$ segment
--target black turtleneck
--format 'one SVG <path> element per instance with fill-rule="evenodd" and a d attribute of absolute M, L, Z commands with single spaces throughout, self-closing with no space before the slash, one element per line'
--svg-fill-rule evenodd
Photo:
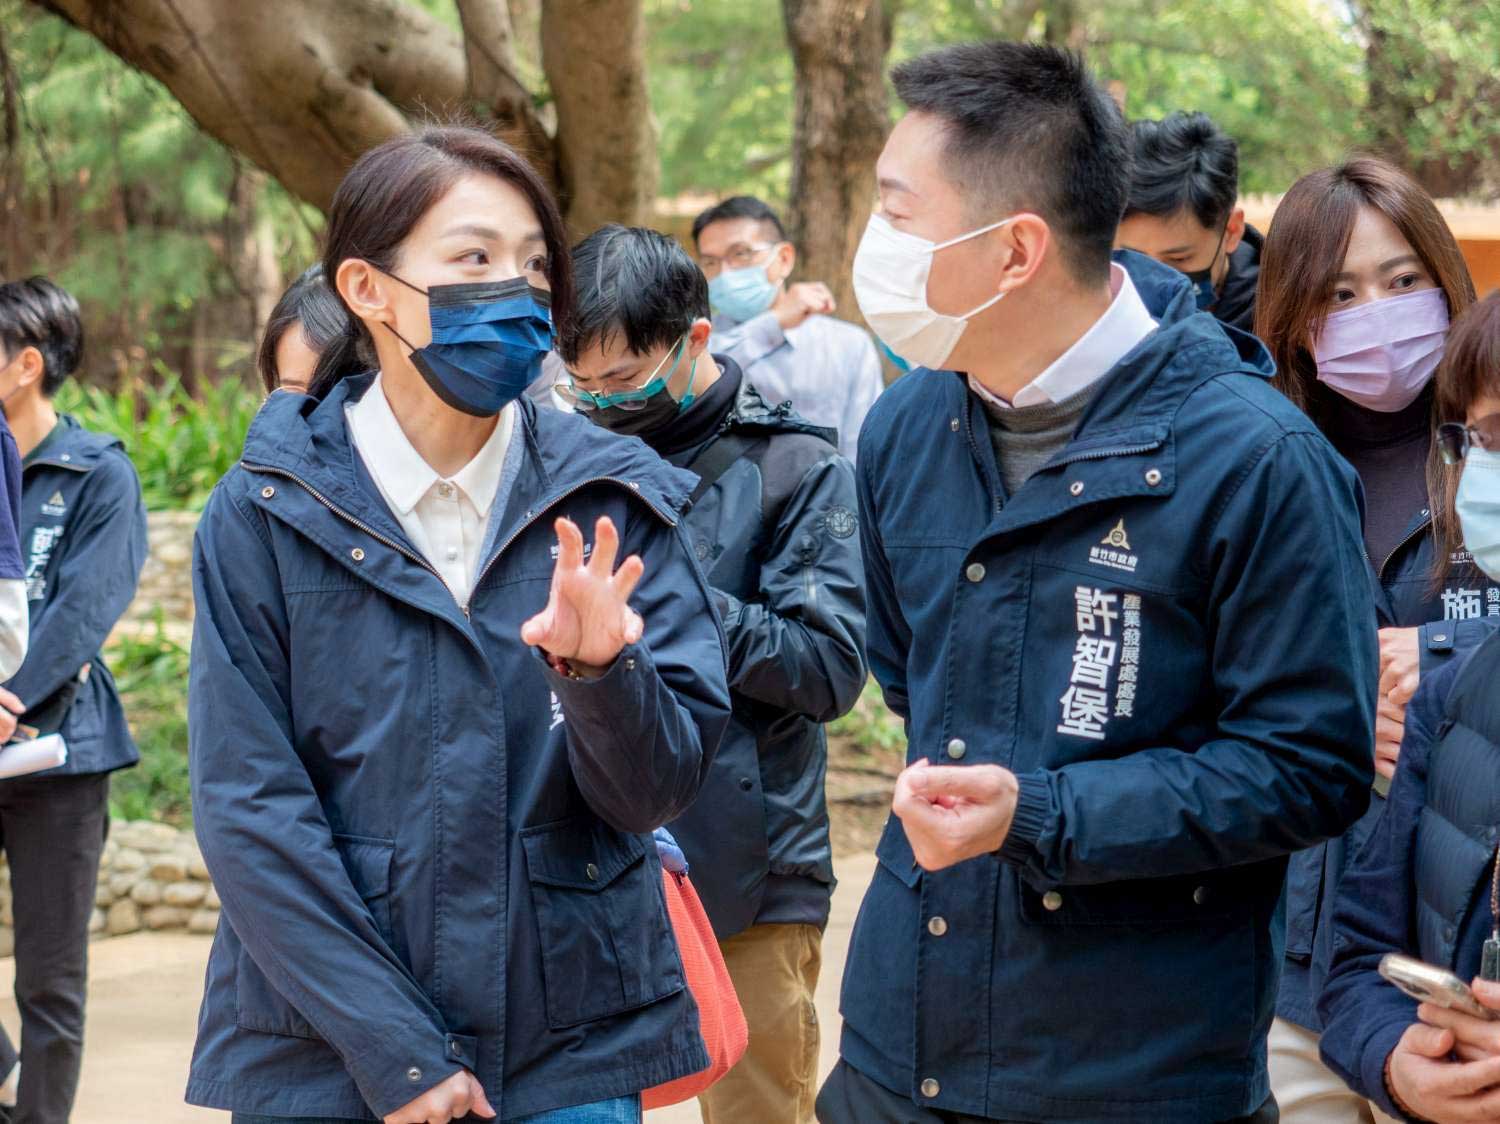
<path fill-rule="evenodd" d="M 742 379 L 741 369 L 736 362 L 726 356 L 714 355 L 714 359 L 721 370 L 721 377 L 691 403 L 689 407 L 659 431 L 641 435 L 643 440 L 662 457 L 678 465 L 686 464 L 699 448 L 719 432 L 735 406 Z"/>
<path fill-rule="evenodd" d="M 1415 518 L 1428 504 L 1425 470 L 1432 439 L 1433 386 L 1429 384 L 1418 398 L 1401 412 L 1381 413 L 1355 404 L 1322 384 L 1315 386 L 1315 414 L 1325 435 L 1356 471 L 1364 487 L 1366 503 L 1365 542 L 1371 560 L 1377 568 L 1396 547 Z"/>

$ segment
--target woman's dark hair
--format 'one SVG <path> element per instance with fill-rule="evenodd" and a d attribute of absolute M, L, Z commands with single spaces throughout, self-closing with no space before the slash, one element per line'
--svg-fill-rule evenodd
<path fill-rule="evenodd" d="M 707 282 L 702 272 L 677 241 L 654 230 L 610 224 L 591 234 L 574 248 L 573 261 L 578 299 L 570 330 L 558 336 L 558 353 L 567 364 L 575 363 L 580 353 L 595 345 L 605 346 L 617 335 L 622 335 L 630 353 L 641 356 L 683 337 L 696 320 L 710 316 Z"/>
<path fill-rule="evenodd" d="M 421 219 L 463 176 L 490 174 L 519 190 L 535 211 L 546 242 L 554 333 L 561 334 L 572 319 L 573 287 L 565 226 L 552 194 L 537 172 L 510 146 L 481 129 L 462 125 L 433 125 L 391 139 L 365 153 L 348 172 L 335 193 L 329 212 L 322 268 L 331 289 L 342 261 L 359 258 L 388 273 L 397 268 L 398 249 Z M 344 332 L 323 352 L 313 378 L 312 395 L 322 397 L 353 370 L 366 369 L 374 362 L 373 343 L 363 323 L 346 308 Z"/>
<path fill-rule="evenodd" d="M 1275 385 L 1318 422 L 1313 392 L 1317 374 L 1314 350 L 1316 335 L 1326 317 L 1360 209 L 1369 205 L 1389 219 L 1411 246 L 1446 297 L 1450 316 L 1456 320 L 1475 300 L 1474 285 L 1457 242 L 1428 192 L 1397 167 L 1377 157 L 1359 156 L 1302 177 L 1286 193 L 1276 211 L 1263 248 L 1256 303 L 1255 332 L 1270 350 L 1276 365 Z M 1458 471 L 1443 464 L 1434 442 L 1427 468 L 1428 491 L 1437 543 L 1433 582 L 1445 580 L 1462 539 L 1454 508 Z"/>
<path fill-rule="evenodd" d="M 1500 396 L 1500 291 L 1496 291 L 1472 305 L 1454 321 L 1447 338 L 1444 357 L 1435 377 L 1437 417 L 1439 421 L 1463 422 L 1474 402 L 1485 396 Z"/>
<path fill-rule="evenodd" d="M 325 282 L 321 264 L 314 264 L 306 269 L 284 292 L 270 314 L 257 354 L 257 368 L 268 395 L 282 385 L 275 352 L 287 329 L 297 326 L 310 350 L 320 355 L 346 331 L 348 315 L 340 299 Z"/>

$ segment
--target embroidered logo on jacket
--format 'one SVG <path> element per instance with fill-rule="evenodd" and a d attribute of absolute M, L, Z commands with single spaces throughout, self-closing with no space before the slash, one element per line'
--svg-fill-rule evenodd
<path fill-rule="evenodd" d="M 1101 541 L 1101 545 L 1090 548 L 1089 559 L 1091 563 L 1130 573 L 1135 573 L 1140 558 L 1132 552 L 1123 517 Z"/>
<path fill-rule="evenodd" d="M 47 502 L 41 506 L 41 513 L 48 516 L 58 517 L 66 515 L 67 511 L 65 499 L 59 489 L 54 493 Z"/>
<path fill-rule="evenodd" d="M 858 528 L 857 516 L 849 508 L 842 506 L 836 506 L 829 509 L 822 518 L 823 529 L 831 536 L 838 539 L 846 539 L 852 536 Z"/>

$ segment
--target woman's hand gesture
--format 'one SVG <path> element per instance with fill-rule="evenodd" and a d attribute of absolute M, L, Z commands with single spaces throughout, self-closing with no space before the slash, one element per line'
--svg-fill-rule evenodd
<path fill-rule="evenodd" d="M 625 646 L 639 642 L 645 629 L 641 617 L 627 604 L 645 569 L 639 556 L 628 557 L 616 571 L 614 566 L 619 547 L 619 534 L 609 517 L 602 517 L 596 522 L 593 555 L 585 562 L 582 533 L 572 521 L 562 517 L 555 523 L 559 546 L 547 607 L 524 624 L 520 635 L 525 643 L 542 649 L 555 658 L 566 660 L 581 674 L 600 674 L 609 667 Z"/>

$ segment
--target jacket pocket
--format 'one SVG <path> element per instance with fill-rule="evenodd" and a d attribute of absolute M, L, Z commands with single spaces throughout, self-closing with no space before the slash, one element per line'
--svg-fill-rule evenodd
<path fill-rule="evenodd" d="M 294 1006 L 281 995 L 241 944 L 236 954 L 236 1022 L 242 1028 L 262 1033 L 317 1040 L 321 1037 Z M 372 914 L 379 934 L 389 944 L 392 940 L 390 901 L 390 870 L 395 844 L 385 840 L 334 834 L 334 843 L 354 887 Z"/>
<path fill-rule="evenodd" d="M 1258 866 L 1205 871 L 1199 874 L 1040 889 L 1018 878 L 1021 918 L 1026 924 L 1042 927 L 1066 928 L 1096 926 L 1159 927 L 1181 928 L 1198 922 L 1247 919 L 1260 904 L 1268 888 L 1279 889 L 1280 866 L 1272 870 L 1279 882 L 1273 887 L 1257 878 Z"/>
<path fill-rule="evenodd" d="M 657 864 L 647 861 L 642 837 L 619 833 L 592 817 L 580 817 L 521 830 L 538 930 L 548 1022 L 556 1030 L 637 1009 L 682 991 L 685 985 L 674 937 L 669 926 Z"/>

